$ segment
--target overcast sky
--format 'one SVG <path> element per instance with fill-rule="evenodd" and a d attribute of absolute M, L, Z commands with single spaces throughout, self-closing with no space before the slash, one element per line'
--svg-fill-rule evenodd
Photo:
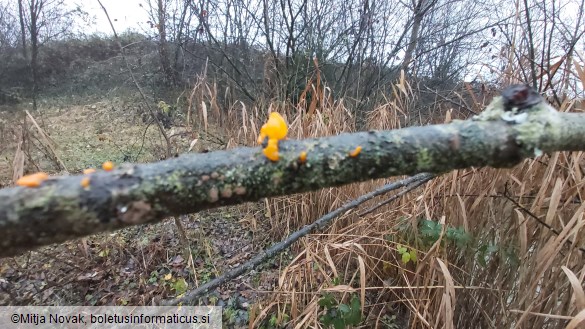
<path fill-rule="evenodd" d="M 101 0 L 102 4 L 105 6 L 117 32 L 120 33 L 129 28 L 140 30 L 148 20 L 145 9 L 139 6 L 140 3 L 144 3 L 144 0 Z M 84 32 L 101 32 L 109 34 L 112 32 L 106 17 L 97 0 L 86 0 L 82 1 L 76 0 L 65 0 L 69 5 L 73 7 L 77 4 L 81 4 L 80 7 L 87 12 L 95 19 L 93 26 L 88 27 Z"/>

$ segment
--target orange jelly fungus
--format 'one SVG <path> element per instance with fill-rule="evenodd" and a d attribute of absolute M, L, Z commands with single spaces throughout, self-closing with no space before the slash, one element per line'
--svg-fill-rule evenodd
<path fill-rule="evenodd" d="M 84 169 L 83 172 L 83 174 L 90 174 L 95 172 L 96 170 L 93 168 L 87 168 L 89 169 Z"/>
<path fill-rule="evenodd" d="M 278 140 L 274 139 L 269 139 L 267 146 L 263 150 L 264 155 L 269 159 L 272 161 L 277 161 L 279 160 L 278 149 Z"/>
<path fill-rule="evenodd" d="M 39 172 L 34 174 L 24 176 L 17 180 L 16 184 L 19 186 L 32 187 L 36 187 L 40 186 L 42 182 L 48 179 L 48 175 L 43 172 Z"/>
<path fill-rule="evenodd" d="M 107 161 L 102 164 L 102 168 L 106 171 L 110 171 L 113 170 L 114 166 L 114 163 L 110 161 Z"/>
<path fill-rule="evenodd" d="M 307 156 L 307 152 L 303 151 L 302 151 L 299 156 L 299 160 L 301 163 L 305 163 L 306 161 Z"/>
<path fill-rule="evenodd" d="M 261 144 L 265 138 L 280 140 L 285 138 L 288 132 L 288 128 L 284 119 L 279 113 L 275 112 L 271 112 L 268 121 L 262 126 L 258 140 L 258 144 Z"/>
<path fill-rule="evenodd" d="M 362 149 L 362 148 L 363 147 L 359 146 L 357 147 L 352 151 L 349 153 L 350 158 L 351 157 L 355 157 L 359 155 Z"/>
<path fill-rule="evenodd" d="M 81 183 L 80 183 L 83 188 L 85 188 L 89 187 L 90 183 L 90 178 L 88 177 L 84 177 L 81 181 Z"/>

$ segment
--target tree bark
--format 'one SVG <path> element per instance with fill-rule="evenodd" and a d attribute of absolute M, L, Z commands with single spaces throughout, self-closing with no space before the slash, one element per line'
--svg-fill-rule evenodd
<path fill-rule="evenodd" d="M 424 16 L 431 7 L 435 5 L 435 0 L 427 1 L 429 0 L 418 0 L 414 6 L 413 13 L 414 14 L 413 23 L 410 36 L 408 45 L 405 51 L 405 56 L 401 66 L 404 71 L 407 72 L 410 64 L 413 59 L 415 50 L 418 43 L 419 37 L 419 33 Z"/>
<path fill-rule="evenodd" d="M 25 19 L 24 21 L 25 14 L 23 5 L 22 0 L 18 0 L 19 14 L 19 18 L 21 33 L 22 53 L 24 58 L 26 59 L 28 57 L 27 53 L 26 40 L 26 34 Z"/>
<path fill-rule="evenodd" d="M 161 63 L 162 70 L 169 85 L 176 85 L 176 76 L 175 72 L 171 66 L 169 58 L 167 36 L 166 23 L 166 1 L 161 0 L 157 0 L 157 14 L 158 24 L 157 24 L 159 35 L 159 44 L 158 46 L 159 56 Z"/>
<path fill-rule="evenodd" d="M 33 87 L 32 85 L 33 111 L 37 111 L 38 76 L 38 53 L 39 45 L 38 41 L 39 33 L 39 28 L 37 24 L 39 16 L 42 11 L 43 7 L 43 0 L 30 0 L 30 29 L 31 51 L 31 56 L 30 63 Z"/>
<path fill-rule="evenodd" d="M 88 189 L 81 186 L 83 175 L 51 178 L 37 188 L 19 187 L 0 190 L 0 256 L 11 256 L 36 247 L 92 234 L 161 220 L 165 217 L 196 212 L 205 209 L 258 200 L 265 197 L 293 194 L 377 178 L 426 172 L 437 173 L 474 166 L 512 167 L 523 159 L 545 151 L 585 151 L 585 115 L 573 113 L 558 113 L 542 101 L 528 107 L 512 94 L 495 100 L 482 114 L 466 121 L 455 121 L 449 124 L 407 128 L 389 131 L 369 131 L 314 139 L 281 141 L 279 149 L 280 161 L 272 162 L 264 156 L 260 147 L 248 147 L 202 154 L 189 154 L 156 163 L 125 165 L 111 172 L 98 172 L 91 175 Z M 299 160 L 299 153 L 307 151 L 306 163 Z M 362 151 L 355 155 L 358 146 Z"/>

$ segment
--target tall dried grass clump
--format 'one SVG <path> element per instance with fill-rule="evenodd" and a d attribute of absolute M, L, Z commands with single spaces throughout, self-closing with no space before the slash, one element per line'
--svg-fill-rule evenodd
<path fill-rule="evenodd" d="M 585 317 L 585 295 L 582 284 L 585 273 L 585 236 L 581 231 L 585 207 L 583 203 L 585 162 L 583 152 L 563 152 L 526 161 L 512 169 L 498 170 L 490 168 L 458 170 L 438 177 L 420 189 L 365 215 L 360 213 L 382 200 L 375 200 L 337 219 L 333 225 L 300 241 L 294 248 L 294 259 L 282 269 L 278 283 L 268 299 L 253 308 L 253 327 L 267 319 L 266 314 L 276 314 L 277 323 L 288 323 L 297 328 L 317 326 L 326 309 L 318 303 L 326 295 L 333 296 L 337 302 L 349 304 L 351 298 L 359 297 L 363 322 L 368 327 L 449 328 L 553 328 L 576 327 L 579 318 Z M 324 136 L 356 131 L 356 119 L 341 99 L 333 100 L 326 88 L 315 88 L 312 97 L 329 100 L 309 112 L 305 104 L 313 104 L 312 99 L 301 99 L 298 106 L 274 102 L 248 107 L 241 103 L 231 105 L 221 123 L 238 144 L 253 145 L 260 126 L 271 110 L 284 115 L 290 126 L 289 137 L 297 139 Z M 389 180 L 379 180 L 303 194 L 269 199 L 265 203 L 273 235 L 281 238 L 343 204 L 384 184 Z M 367 117 L 368 129 L 396 129 L 413 120 L 407 116 L 416 104 L 416 95 L 402 77 L 384 103 L 372 110 Z M 565 102 L 560 111 L 574 111 L 573 102 Z M 405 262 L 401 255 L 406 251 L 417 256 Z M 437 122 L 450 120 L 450 113 L 436 118 Z"/>

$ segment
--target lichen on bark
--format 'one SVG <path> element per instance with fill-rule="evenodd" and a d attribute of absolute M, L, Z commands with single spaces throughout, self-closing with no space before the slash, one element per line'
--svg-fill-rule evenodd
<path fill-rule="evenodd" d="M 102 171 L 90 174 L 90 185 L 86 188 L 80 183 L 85 176 L 51 177 L 36 188 L 17 187 L 0 190 L 0 256 L 10 256 L 42 245 L 139 224 L 154 222 L 169 216 L 191 213 L 210 208 L 256 200 L 267 197 L 298 193 L 372 179 L 425 172 L 438 173 L 474 166 L 510 167 L 541 150 L 545 152 L 585 150 L 585 114 L 559 113 L 543 102 L 523 107 L 513 107 L 523 102 L 507 102 L 497 97 L 484 112 L 471 120 L 456 120 L 448 124 L 414 127 L 388 131 L 371 131 L 302 140 L 279 140 L 279 160 L 275 162 L 266 159 L 260 147 L 248 147 L 202 154 L 186 154 L 172 159 L 150 164 L 126 164 L 110 172 Z M 299 155 L 306 151 L 306 158 L 300 162 Z M 359 155 L 351 155 L 360 146 Z"/>

